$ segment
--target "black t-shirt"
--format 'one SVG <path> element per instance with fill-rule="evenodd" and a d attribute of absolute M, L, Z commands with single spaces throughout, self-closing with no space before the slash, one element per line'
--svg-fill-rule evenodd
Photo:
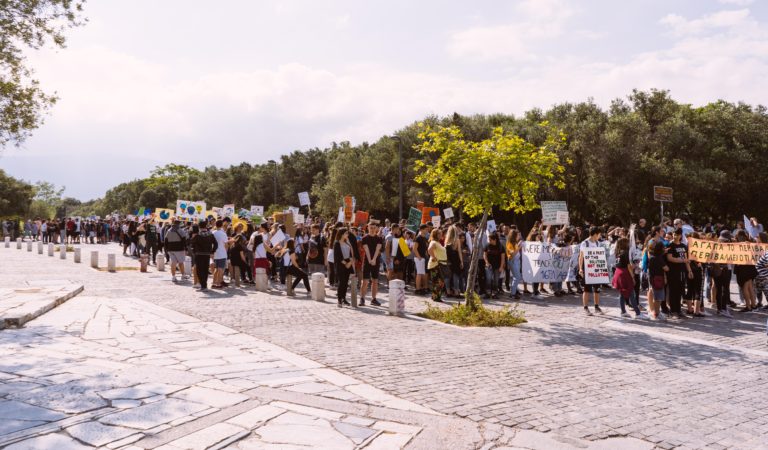
<path fill-rule="evenodd" d="M 317 250 L 317 255 L 314 257 L 308 257 L 306 261 L 310 264 L 324 264 L 324 257 L 326 245 L 326 239 L 321 235 L 310 237 L 308 243 L 308 247 L 307 254 L 310 255 L 313 253 L 313 248 Z"/>
<path fill-rule="evenodd" d="M 419 255 L 423 258 L 427 258 L 428 244 L 428 239 L 422 235 L 420 234 L 416 237 L 415 241 L 418 251 Z"/>
<path fill-rule="evenodd" d="M 369 234 L 362 237 L 362 242 L 363 246 L 367 248 L 369 255 L 363 256 L 362 254 L 361 257 L 366 264 L 370 265 L 368 258 L 373 258 L 375 255 L 377 245 L 381 245 L 380 254 L 384 251 L 384 244 L 382 238 L 378 236 L 372 236 Z"/>
<path fill-rule="evenodd" d="M 668 247 L 667 254 L 675 258 L 686 258 L 687 254 L 687 246 L 681 243 L 677 244 L 671 242 Z M 671 272 L 682 272 L 686 270 L 685 264 L 668 261 L 668 265 Z"/>
<path fill-rule="evenodd" d="M 500 268 L 501 264 L 501 257 L 502 247 L 498 244 L 488 244 L 486 249 L 487 255 L 487 259 L 492 268 L 496 269 Z"/>

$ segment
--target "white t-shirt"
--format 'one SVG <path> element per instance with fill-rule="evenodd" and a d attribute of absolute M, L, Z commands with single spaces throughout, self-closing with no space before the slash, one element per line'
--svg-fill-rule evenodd
<path fill-rule="evenodd" d="M 217 242 L 218 246 L 216 250 L 214 255 L 214 259 L 226 259 L 227 255 L 226 244 L 228 240 L 226 232 L 220 229 L 217 229 L 212 233 Z"/>

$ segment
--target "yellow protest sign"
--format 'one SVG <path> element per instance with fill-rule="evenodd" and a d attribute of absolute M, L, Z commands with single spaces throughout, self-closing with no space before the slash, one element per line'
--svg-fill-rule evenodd
<path fill-rule="evenodd" d="M 702 263 L 713 263 L 726 264 L 745 265 L 756 264 L 760 258 L 768 249 L 768 244 L 763 244 L 747 242 L 733 242 L 727 243 L 688 238 L 688 249 L 689 259 L 695 261 Z"/>
<path fill-rule="evenodd" d="M 409 256 L 411 252 L 407 244 L 405 239 L 401 237 L 398 244 L 400 249 L 405 257 Z"/>
<path fill-rule="evenodd" d="M 154 219 L 160 223 L 168 222 L 173 220 L 175 210 L 172 209 L 164 208 L 155 208 Z"/>

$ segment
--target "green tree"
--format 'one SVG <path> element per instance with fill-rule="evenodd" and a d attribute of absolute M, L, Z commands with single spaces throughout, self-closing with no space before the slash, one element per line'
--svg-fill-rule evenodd
<path fill-rule="evenodd" d="M 5 170 L 0 169 L 0 217 L 18 216 L 26 214 L 28 210 L 35 193 L 34 187 L 28 183 L 10 176 L 6 174 Z"/>
<path fill-rule="evenodd" d="M 21 144 L 42 122 L 43 113 L 55 103 L 56 97 L 43 92 L 38 81 L 33 78 L 33 70 L 27 66 L 25 57 L 28 49 L 38 49 L 50 43 L 57 47 L 63 48 L 65 43 L 64 29 L 78 24 L 83 2 L 70 0 L 1 0 L 0 7 L 0 149 L 9 143 Z"/>
<path fill-rule="evenodd" d="M 521 213 L 539 208 L 537 195 L 542 185 L 551 184 L 561 189 L 565 187 L 562 178 L 564 170 L 556 151 L 565 140 L 564 134 L 555 131 L 544 122 L 547 137 L 543 145 L 537 146 L 499 127 L 493 129 L 490 137 L 479 142 L 467 141 L 457 126 L 433 128 L 426 126 L 420 136 L 423 141 L 416 146 L 421 155 L 437 155 L 436 161 L 417 161 L 418 174 L 416 180 L 430 185 L 434 193 L 435 201 L 460 207 L 471 216 L 482 215 L 479 231 L 475 234 L 468 277 L 467 300 L 473 293 L 479 255 L 481 230 L 485 230 L 488 216 L 494 207 Z"/>

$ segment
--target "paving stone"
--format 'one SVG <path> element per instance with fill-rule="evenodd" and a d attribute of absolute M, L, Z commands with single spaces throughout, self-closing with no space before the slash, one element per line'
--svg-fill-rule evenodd
<path fill-rule="evenodd" d="M 142 430 L 146 430 L 204 410 L 208 408 L 206 405 L 170 398 L 164 400 L 108 415 L 100 419 L 100 422 L 111 425 L 123 426 Z"/>
<path fill-rule="evenodd" d="M 92 447 L 81 444 L 70 437 L 60 433 L 53 433 L 29 439 L 6 447 L 6 450 L 42 450 L 46 449 L 67 450 L 79 450 L 92 449 Z"/>
<path fill-rule="evenodd" d="M 238 436 L 243 436 L 248 433 L 241 427 L 226 423 L 219 423 L 195 432 L 177 440 L 170 442 L 169 445 L 178 448 L 196 450 L 204 450 L 214 445 Z"/>
<path fill-rule="evenodd" d="M 227 420 L 227 422 L 241 427 L 248 430 L 252 429 L 258 425 L 271 419 L 285 412 L 287 410 L 270 405 L 262 405 Z"/>
<path fill-rule="evenodd" d="M 221 408 L 239 403 L 249 399 L 247 395 L 226 392 L 218 390 L 200 387 L 190 387 L 190 388 L 174 393 L 172 397 L 203 404 L 214 407 Z"/>
<path fill-rule="evenodd" d="M 123 439 L 136 433 L 133 429 L 104 425 L 97 422 L 85 422 L 66 429 L 67 433 L 78 440 L 97 447 L 103 446 L 109 443 Z"/>
<path fill-rule="evenodd" d="M 341 450 L 354 448 L 353 442 L 344 435 L 331 426 L 328 420 L 306 416 L 306 420 L 302 420 L 299 414 L 286 413 L 260 427 L 253 432 L 262 442 L 275 444 L 300 445 L 311 447 L 329 449 L 337 449 Z"/>
<path fill-rule="evenodd" d="M 376 430 L 343 422 L 332 422 L 333 427 L 357 444 L 360 444 L 377 432 Z"/>

